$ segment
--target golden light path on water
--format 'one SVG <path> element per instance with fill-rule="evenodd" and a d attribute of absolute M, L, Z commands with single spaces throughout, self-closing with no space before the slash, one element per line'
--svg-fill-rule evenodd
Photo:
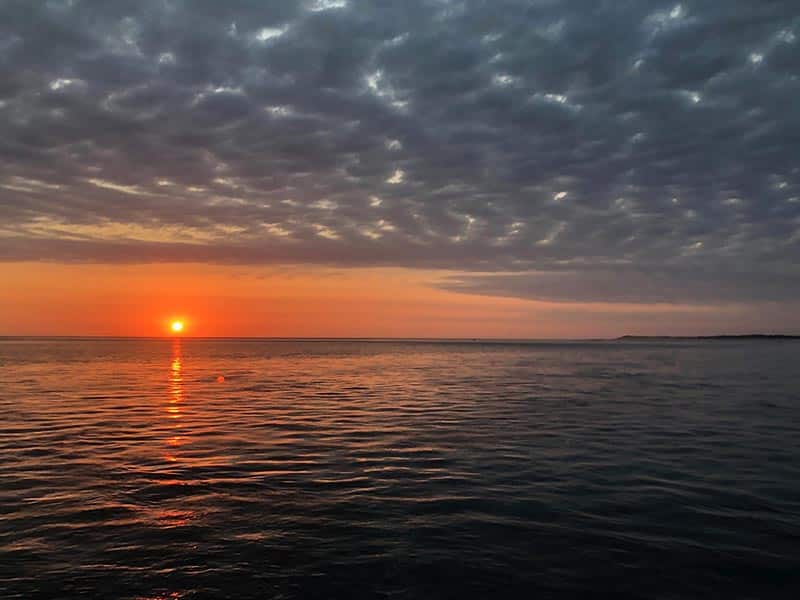
<path fill-rule="evenodd" d="M 177 339 L 173 341 L 172 352 L 172 358 L 169 385 L 169 400 L 167 408 L 168 416 L 172 419 L 179 419 L 181 416 L 181 405 L 184 398 L 182 371 L 181 346 L 181 341 Z M 173 426 L 175 435 L 171 436 L 168 440 L 168 447 L 174 448 L 182 444 L 184 438 L 180 435 L 180 425 L 177 421 Z M 174 454 L 171 449 L 164 457 L 170 462 L 177 462 L 178 458 Z"/>

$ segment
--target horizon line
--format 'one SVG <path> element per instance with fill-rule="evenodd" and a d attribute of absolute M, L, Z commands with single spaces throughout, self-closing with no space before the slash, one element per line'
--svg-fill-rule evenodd
<path fill-rule="evenodd" d="M 671 335 L 646 335 L 626 334 L 610 337 L 582 337 L 559 338 L 471 337 L 425 337 L 341 336 L 202 336 L 180 335 L 147 336 L 139 335 L 87 335 L 73 334 L 61 335 L 39 334 L 0 334 L 0 340 L 19 339 L 103 340 L 178 340 L 226 340 L 259 341 L 351 341 L 374 342 L 394 341 L 419 342 L 586 342 L 595 341 L 600 342 L 634 340 L 652 340 L 663 339 L 682 340 L 723 339 L 800 339 L 800 333 L 748 333 L 744 334 Z"/>

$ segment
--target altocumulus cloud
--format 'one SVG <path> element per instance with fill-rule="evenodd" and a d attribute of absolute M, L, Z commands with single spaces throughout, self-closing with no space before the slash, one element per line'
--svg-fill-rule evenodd
<path fill-rule="evenodd" d="M 642 302 L 782 301 L 796 299 L 800 286 L 800 12 L 797 0 L 594 1 L 574 0 L 406 0 L 397 3 L 360 0 L 141 0 L 0 1 L 0 260 L 190 261 L 442 268 L 466 273 L 441 284 L 460 291 L 556 300 Z"/>

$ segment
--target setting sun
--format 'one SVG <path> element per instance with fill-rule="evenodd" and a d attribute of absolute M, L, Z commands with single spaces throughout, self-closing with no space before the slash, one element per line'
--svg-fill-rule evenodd
<path fill-rule="evenodd" d="M 171 322 L 171 328 L 172 332 L 176 333 L 180 333 L 183 332 L 184 328 L 184 322 L 179 320 L 178 320 Z"/>

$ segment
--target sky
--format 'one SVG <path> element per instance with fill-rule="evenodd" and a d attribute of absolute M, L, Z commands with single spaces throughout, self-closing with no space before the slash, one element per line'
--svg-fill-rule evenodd
<path fill-rule="evenodd" d="M 185 318 L 191 335 L 398 337 L 609 337 L 626 334 L 800 333 L 800 7 L 796 0 L 406 0 L 398 3 L 360 0 L 0 0 L 0 335 L 161 335 L 170 318 Z"/>

